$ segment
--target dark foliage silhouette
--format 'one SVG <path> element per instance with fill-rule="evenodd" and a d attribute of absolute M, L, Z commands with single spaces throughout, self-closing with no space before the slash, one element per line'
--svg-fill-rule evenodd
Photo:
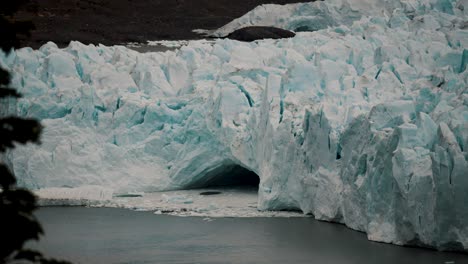
<path fill-rule="evenodd" d="M 43 231 L 39 222 L 33 214 L 34 210 L 37 209 L 36 198 L 31 192 L 17 186 L 15 177 L 9 170 L 5 164 L 0 162 L 0 263 L 23 263 L 64 264 L 69 262 L 45 258 L 40 252 L 24 248 L 25 241 L 34 240 L 38 240 Z M 16 143 L 25 144 L 29 142 L 35 143 L 39 143 L 39 138 L 41 131 L 41 125 L 37 120 L 20 118 L 14 116 L 6 117 L 1 116 L 0 119 L 0 155 L 4 154 L 6 150 L 14 148 Z M 0 48 L 7 53 L 13 48 L 19 47 L 19 39 L 28 35 L 33 26 L 28 22 L 23 22 L 13 21 L 11 17 L 22 3 L 23 4 L 28 0 L 7 0 L 0 3 Z M 10 73 L 4 69 L 0 68 L 0 107 L 5 107 L 5 100 L 19 98 L 20 96 L 13 87 L 10 87 Z"/>

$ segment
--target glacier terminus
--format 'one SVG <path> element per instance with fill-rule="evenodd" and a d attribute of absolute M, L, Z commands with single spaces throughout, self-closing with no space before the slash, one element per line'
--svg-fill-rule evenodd
<path fill-rule="evenodd" d="M 23 96 L 20 100 L 3 100 L 0 112 L 39 119 L 45 128 L 40 144 L 17 147 L 2 158 L 14 172 L 22 186 L 32 189 L 57 191 L 61 188 L 91 190 L 89 195 L 112 193 L 147 192 L 203 187 L 213 176 L 238 166 L 256 173 L 260 179 L 257 208 L 261 210 L 299 210 L 320 220 L 342 223 L 350 228 L 366 232 L 369 240 L 468 252 L 468 4 L 464 0 L 329 0 L 317 2 L 283 5 L 263 5 L 217 30 L 207 33 L 219 38 L 245 26 L 274 26 L 297 32 L 295 38 L 244 43 L 228 39 L 218 39 L 212 42 L 190 40 L 175 51 L 140 53 L 122 46 L 84 45 L 76 41 L 62 49 L 50 41 L 39 49 L 23 48 L 0 56 L 0 66 L 13 72 L 13 84 Z"/>

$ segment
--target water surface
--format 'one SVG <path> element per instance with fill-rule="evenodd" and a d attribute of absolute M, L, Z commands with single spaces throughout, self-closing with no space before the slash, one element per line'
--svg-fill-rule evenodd
<path fill-rule="evenodd" d="M 408 248 L 367 241 L 365 234 L 353 231 L 341 225 L 317 221 L 312 218 L 217 218 L 183 217 L 164 215 L 156 215 L 150 212 L 139 212 L 123 209 L 71 207 L 46 207 L 38 210 L 37 214 L 44 227 L 46 234 L 37 245 L 47 256 L 71 260 L 75 263 L 119 263 L 123 264 L 160 263 L 311 263 L 344 264 L 387 264 L 404 263 L 413 264 L 452 263 L 457 264 L 468 263 L 468 255 L 440 252 L 415 248 Z"/>

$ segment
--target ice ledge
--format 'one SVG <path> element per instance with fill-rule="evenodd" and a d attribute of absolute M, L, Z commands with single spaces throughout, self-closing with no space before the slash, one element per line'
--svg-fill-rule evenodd
<path fill-rule="evenodd" d="M 223 187 L 204 189 L 170 191 L 150 193 L 136 193 L 114 194 L 107 189 L 94 186 L 92 187 L 64 188 L 47 188 L 38 190 L 35 192 L 39 199 L 40 206 L 80 206 L 124 208 L 141 211 L 151 211 L 157 214 L 167 214 L 179 216 L 188 216 L 209 217 L 206 219 L 221 217 L 308 217 L 300 212 L 286 211 L 259 211 L 257 208 L 257 199 L 258 197 L 256 188 L 229 188 Z M 218 194 L 210 195 L 202 195 L 207 192 L 213 192 Z"/>

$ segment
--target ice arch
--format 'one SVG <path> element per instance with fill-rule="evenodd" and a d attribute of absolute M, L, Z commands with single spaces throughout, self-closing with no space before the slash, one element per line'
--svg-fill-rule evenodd
<path fill-rule="evenodd" d="M 230 186 L 241 187 L 253 187 L 258 189 L 259 184 L 260 180 L 259 176 L 254 172 L 248 169 L 241 165 L 229 161 L 221 163 L 217 166 L 206 171 L 201 174 L 193 181 L 184 186 L 185 189 L 203 188 L 212 187 L 225 187 Z"/>

